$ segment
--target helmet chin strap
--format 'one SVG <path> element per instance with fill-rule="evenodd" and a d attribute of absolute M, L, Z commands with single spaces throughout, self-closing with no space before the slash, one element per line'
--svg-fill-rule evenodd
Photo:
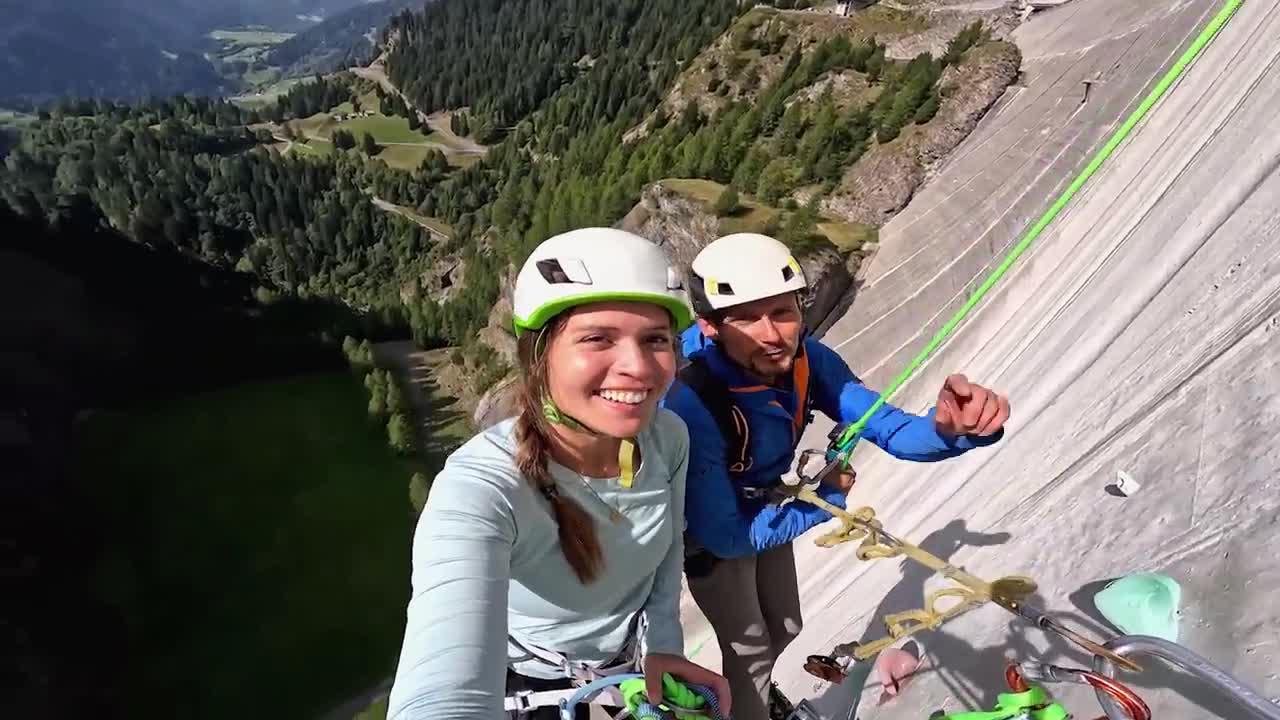
<path fill-rule="evenodd" d="M 549 421 L 595 437 L 607 437 L 607 436 L 587 426 L 576 419 L 560 410 L 548 394 L 543 397 L 543 409 L 544 417 Z M 625 488 L 630 488 L 634 480 L 634 468 L 633 459 L 635 444 L 632 438 L 620 438 L 618 459 L 620 484 Z"/>
<path fill-rule="evenodd" d="M 589 435 L 593 437 L 607 437 L 602 433 L 597 431 L 559 409 L 549 393 L 543 395 L 542 403 L 543 415 L 548 421 Z M 620 438 L 618 460 L 620 476 L 620 484 L 625 488 L 630 488 L 634 480 L 633 458 L 635 446 L 633 439 L 627 438 Z M 535 348 L 535 354 L 540 354 L 542 349 L 541 345 L 545 337 L 544 333 L 540 333 Z"/>

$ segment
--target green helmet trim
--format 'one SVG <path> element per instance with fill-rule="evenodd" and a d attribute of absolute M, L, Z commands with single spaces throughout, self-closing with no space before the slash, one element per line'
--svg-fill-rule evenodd
<path fill-rule="evenodd" d="M 693 323 L 693 312 L 688 305 L 676 297 L 664 294 L 635 292 L 586 292 L 557 298 L 538 307 L 526 318 L 513 316 L 514 331 L 518 337 L 527 331 L 538 330 L 545 326 L 550 320 L 566 310 L 578 306 L 596 302 L 617 301 L 629 301 L 656 304 L 672 314 L 676 332 L 682 331 Z"/>

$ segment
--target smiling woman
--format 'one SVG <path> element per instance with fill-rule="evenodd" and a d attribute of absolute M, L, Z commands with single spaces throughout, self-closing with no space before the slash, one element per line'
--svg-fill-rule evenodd
<path fill-rule="evenodd" d="M 586 680 L 643 669 L 651 698 L 660 696 L 663 672 L 712 688 L 727 715 L 730 700 L 724 678 L 685 660 L 679 616 L 687 431 L 677 418 L 656 403 L 675 375 L 674 334 L 692 322 L 678 275 L 659 248 L 641 237 L 613 229 L 587 228 L 553 237 L 534 250 L 517 277 L 513 311 L 524 381 L 519 414 L 476 437 L 453 455 L 436 479 L 415 535 L 411 600 L 399 667 L 390 698 L 388 718 L 493 718 L 504 712 L 503 692 L 538 691 L 534 705 L 520 708 L 510 696 L 504 708 L 520 718 L 558 717 L 555 705 Z"/>

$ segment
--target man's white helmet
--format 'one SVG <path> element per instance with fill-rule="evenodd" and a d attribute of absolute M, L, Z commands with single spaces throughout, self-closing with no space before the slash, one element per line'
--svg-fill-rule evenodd
<path fill-rule="evenodd" d="M 689 293 L 696 313 L 701 315 L 783 293 L 804 290 L 807 284 L 801 267 L 784 244 L 769 236 L 753 233 L 736 233 L 721 237 L 706 246 L 692 261 Z"/>
<path fill-rule="evenodd" d="M 514 294 L 513 321 L 517 337 L 526 331 L 539 330 L 551 319 L 565 310 L 582 304 L 612 300 L 648 302 L 661 306 L 672 314 L 677 332 L 690 325 L 693 318 L 679 274 L 658 246 L 638 235 L 612 228 L 582 228 L 551 237 L 539 245 L 526 260 L 517 277 Z"/>

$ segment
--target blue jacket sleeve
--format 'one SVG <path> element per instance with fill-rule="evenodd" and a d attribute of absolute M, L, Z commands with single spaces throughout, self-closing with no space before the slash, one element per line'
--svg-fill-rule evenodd
<path fill-rule="evenodd" d="M 744 509 L 728 472 L 726 460 L 726 444 L 712 416 L 692 390 L 678 383 L 664 401 L 665 406 L 680 415 L 688 427 L 690 442 L 685 509 L 688 533 L 695 542 L 721 558 L 747 556 L 787 543 L 832 517 L 826 511 L 807 503 L 796 501 L 780 506 L 763 504 L 759 509 Z M 825 486 L 818 491 L 823 499 L 844 509 L 845 498 L 839 491 Z"/>
<path fill-rule="evenodd" d="M 933 418 L 937 408 L 930 408 L 923 416 L 908 413 L 886 402 L 870 419 L 864 433 L 865 438 L 898 459 L 922 462 L 934 462 L 958 456 L 969 450 L 994 444 L 1003 437 L 1004 429 L 988 437 L 963 436 L 952 438 L 939 433 Z M 830 417 L 841 422 L 855 422 L 880 398 L 879 394 L 865 387 L 836 352 L 815 341 L 807 344 L 811 370 L 816 381 L 814 400 L 815 407 Z"/>

